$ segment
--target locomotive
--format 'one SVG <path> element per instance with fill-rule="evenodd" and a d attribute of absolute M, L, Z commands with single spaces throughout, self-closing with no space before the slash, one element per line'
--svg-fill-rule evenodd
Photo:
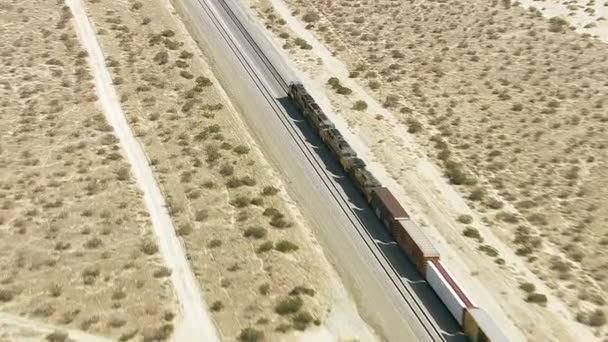
<path fill-rule="evenodd" d="M 396 240 L 400 248 L 424 277 L 463 329 L 464 333 L 474 342 L 502 342 L 507 340 L 486 312 L 475 305 L 468 295 L 460 286 L 441 261 L 439 253 L 418 225 L 412 221 L 406 211 L 388 188 L 384 187 L 368 169 L 365 163 L 354 151 L 340 132 L 326 115 L 301 83 L 290 83 L 289 88 L 289 96 L 295 103 L 307 121 L 334 156 L 359 190 L 366 199 L 374 213 Z"/>

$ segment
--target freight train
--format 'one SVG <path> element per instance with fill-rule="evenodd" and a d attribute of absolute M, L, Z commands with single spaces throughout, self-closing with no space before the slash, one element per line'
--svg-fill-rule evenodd
<path fill-rule="evenodd" d="M 421 228 L 412 221 L 407 213 L 389 189 L 383 186 L 367 168 L 365 162 L 359 158 L 355 152 L 301 83 L 292 83 L 289 87 L 289 95 L 313 129 L 319 136 L 366 199 L 377 217 L 389 231 L 397 242 L 400 248 L 423 276 L 461 326 L 465 334 L 474 342 L 502 342 L 507 340 L 484 310 L 477 307 L 440 260 L 440 254 L 426 236 Z"/>

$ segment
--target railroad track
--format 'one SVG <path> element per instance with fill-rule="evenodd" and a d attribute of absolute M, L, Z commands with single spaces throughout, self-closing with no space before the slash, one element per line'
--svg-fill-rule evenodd
<path fill-rule="evenodd" d="M 282 106 L 278 104 L 271 92 L 260 76 L 255 72 L 255 68 L 224 26 L 216 13 L 205 0 L 197 0 L 203 10 L 210 19 L 228 46 L 237 58 L 262 95 L 292 139 L 296 142 L 298 148 L 313 167 L 314 171 L 327 189 L 365 244 L 382 270 L 387 276 L 424 330 L 428 341 L 445 341 L 444 334 L 436 325 L 407 282 L 399 276 L 398 272 L 391 263 L 386 255 L 372 245 L 374 239 L 370 232 L 364 228 L 364 224 L 349 203 L 349 199 L 339 191 L 338 186 L 331 180 L 332 176 L 323 171 L 326 167 L 313 156 L 315 152 L 310 149 L 303 137 L 295 132 L 299 129 L 291 124 L 289 115 Z M 271 62 L 255 40 L 246 29 L 232 9 L 225 0 L 217 0 L 218 3 L 253 50 L 260 60 L 287 95 L 289 84 Z"/>

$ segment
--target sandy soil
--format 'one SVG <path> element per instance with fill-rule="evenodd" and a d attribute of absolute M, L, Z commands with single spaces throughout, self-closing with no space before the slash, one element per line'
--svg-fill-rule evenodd
<path fill-rule="evenodd" d="M 71 25 L 69 9 L 56 2 L 32 1 L 16 5 L 0 4 L 0 34 L 3 38 L 0 100 L 0 311 L 118 339 L 138 335 L 155 335 L 159 329 L 170 330 L 175 313 L 173 293 L 169 283 L 156 272 L 164 266 L 154 248 L 149 219 L 116 139 L 95 102 L 96 98 L 86 60 Z"/>
<path fill-rule="evenodd" d="M 493 19 L 487 22 L 477 19 L 487 15 L 484 3 L 467 3 L 466 8 L 480 14 L 462 19 L 458 5 L 446 14 L 442 5 L 416 5 L 416 11 L 395 4 L 390 11 L 381 3 L 353 2 L 346 4 L 288 2 L 291 11 L 279 1 L 272 1 L 280 9 L 279 14 L 265 1 L 251 1 L 266 27 L 275 34 L 275 42 L 286 50 L 311 84 L 325 84 L 330 76 L 338 76 L 344 86 L 353 90 L 353 95 L 340 95 L 327 85 L 314 95 L 322 99 L 328 94 L 328 103 L 339 115 L 335 118 L 356 133 L 353 144 L 373 161 L 388 167 L 390 177 L 399 183 L 401 196 L 418 221 L 438 229 L 437 242 L 446 252 L 443 257 L 462 279 L 468 278 L 467 268 L 481 281 L 468 284 L 483 304 L 501 307 L 531 339 L 566 339 L 565 328 L 574 336 L 592 332 L 599 337 L 605 333 L 601 328 L 584 329 L 575 320 L 591 325 L 601 324 L 604 310 L 604 275 L 602 246 L 606 243 L 606 231 L 601 229 L 607 212 L 600 199 L 606 197 L 598 185 L 605 170 L 606 138 L 602 108 L 606 85 L 598 73 L 606 72 L 605 46 L 565 30 L 557 22 L 549 23 L 518 8 L 490 7 Z M 523 304 L 530 294 L 516 287 L 527 282 L 534 283 L 537 292 L 548 295 L 547 310 L 532 304 Z M 451 168 L 452 184 L 447 184 L 433 164 Z M 310 20 L 310 31 L 293 33 L 292 13 L 303 27 Z M 306 39 L 313 50 L 301 49 L 294 43 L 297 36 Z M 316 45 L 312 32 L 339 58 L 324 53 L 322 44 Z M 552 48 L 551 62 L 541 67 L 543 52 Z M 487 32 L 488 36 L 475 36 L 463 28 L 481 26 L 470 32 Z M 364 100 L 368 108 L 358 111 L 353 109 L 358 100 Z M 551 323 L 545 326 L 533 325 L 535 316 Z M 378 25 L 389 13 L 397 18 L 382 26 Z M 521 27 L 512 32 L 502 28 L 507 21 L 510 27 Z M 454 170 L 463 170 L 467 178 L 464 182 Z M 436 11 L 436 15 L 417 16 L 430 10 Z M 442 25 L 427 19 L 442 17 Z M 401 39 L 418 43 L 399 44 Z M 425 155 L 431 156 L 435 163 L 429 163 Z M 478 234 L 482 239 L 464 237 Z M 479 259 L 479 255 L 487 255 L 489 260 Z M 309 11 L 319 14 L 305 17 Z M 527 76 L 519 70 L 531 70 Z M 504 61 L 509 50 L 513 55 Z"/>
<path fill-rule="evenodd" d="M 99 342 L 108 342 L 113 340 L 101 336 L 88 334 L 78 330 L 68 329 L 61 327 L 40 323 L 39 321 L 26 319 L 18 316 L 11 315 L 4 313 L 0 313 L 0 342 L 30 342 L 46 340 L 50 340 L 54 342 L 68 341 Z"/>
<path fill-rule="evenodd" d="M 157 0 L 144 3 L 116 1 L 110 10 L 102 1 L 87 1 L 87 10 L 95 26 L 125 112 L 133 129 L 144 146 L 164 194 L 178 234 L 184 239 L 193 268 L 223 339 L 233 340 L 247 332 L 253 335 L 262 332 L 268 340 L 292 339 L 326 334 L 325 321 L 332 318 L 330 286 L 341 286 L 335 278 L 311 233 L 305 226 L 294 204 L 285 193 L 280 182 L 254 144 L 222 90 L 217 84 L 204 57 L 183 26 L 167 1 Z M 296 313 L 278 313 L 277 304 L 289 298 Z M 314 327 L 304 335 L 299 331 Z"/>
<path fill-rule="evenodd" d="M 589 34 L 596 38 L 608 43 L 608 4 L 604 1 L 569 1 L 567 2 L 555 0 L 535 1 L 537 0 L 520 0 L 521 6 L 529 8 L 535 8 L 547 18 L 558 17 L 566 20 L 571 27 L 580 33 Z"/>

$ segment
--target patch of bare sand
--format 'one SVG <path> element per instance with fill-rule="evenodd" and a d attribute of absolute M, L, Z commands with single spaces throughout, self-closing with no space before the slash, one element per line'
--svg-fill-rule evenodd
<path fill-rule="evenodd" d="M 86 61 L 86 53 L 82 51 L 70 22 L 70 11 L 59 2 L 32 1 L 15 4 L 0 4 L 0 35 L 3 39 L 0 93 L 0 311 L 28 317 L 32 319 L 115 338 L 170 333 L 175 306 L 171 285 L 156 272 L 164 266 L 155 251 L 154 239 L 151 235 L 149 217 L 115 138 L 95 103 L 96 97 Z"/>
<path fill-rule="evenodd" d="M 390 173 L 406 191 L 403 195 L 409 208 L 420 208 L 420 212 L 414 211 L 415 217 L 438 228 L 441 233 L 437 238 L 439 243 L 449 244 L 456 253 L 448 253 L 448 259 L 460 259 L 459 254 L 467 252 L 464 257 L 473 273 L 482 283 L 489 284 L 490 296 L 495 297 L 482 300 L 499 302 L 501 306 L 511 306 L 507 313 L 533 340 L 550 336 L 554 339 L 563 339 L 565 335 L 561 333 L 557 321 L 555 326 L 549 325 L 540 326 L 530 323 L 536 321 L 527 317 L 546 317 L 547 312 L 541 308 L 526 306 L 521 299 L 514 299 L 528 296 L 526 292 L 515 288 L 520 284 L 530 282 L 536 284 L 536 291 L 547 294 L 549 287 L 557 289 L 552 293 L 562 300 L 549 296 L 548 310 L 562 318 L 562 323 L 573 329 L 573 336 L 579 336 L 581 325 L 572 323 L 576 310 L 580 310 L 576 318 L 593 326 L 602 322 L 602 310 L 604 303 L 601 283 L 602 273 L 600 264 L 600 274 L 590 272 L 599 269 L 591 263 L 584 263 L 580 266 L 568 261 L 565 265 L 561 260 L 572 257 L 572 251 L 580 240 L 581 232 L 572 240 L 557 239 L 542 231 L 544 210 L 548 208 L 555 209 L 553 204 L 544 203 L 538 212 L 521 210 L 521 201 L 504 199 L 506 186 L 495 188 L 490 181 L 480 182 L 478 178 L 484 165 L 474 160 L 476 167 L 468 171 L 475 174 L 477 185 L 464 185 L 459 187 L 460 193 L 464 192 L 464 196 L 455 193 L 450 185 L 438 181 L 437 172 L 433 166 L 424 161 L 424 154 L 414 147 L 415 142 L 428 144 L 427 154 L 435 155 L 432 145 L 437 146 L 440 153 L 437 158 L 456 160 L 456 154 L 463 151 L 453 151 L 453 143 L 449 142 L 446 149 L 446 140 L 458 138 L 473 139 L 470 143 L 456 142 L 456 146 L 462 149 L 474 149 L 470 156 L 478 156 L 487 148 L 493 149 L 489 142 L 486 146 L 476 143 L 474 139 L 485 139 L 482 135 L 488 131 L 483 129 L 484 124 L 489 126 L 490 137 L 494 137 L 498 140 L 511 140 L 503 143 L 508 146 L 519 143 L 522 151 L 526 135 L 513 141 L 510 132 L 518 132 L 511 127 L 527 127 L 513 116 L 518 112 L 518 105 L 507 109 L 509 119 L 515 121 L 508 129 L 503 122 L 498 124 L 482 116 L 463 126 L 460 121 L 476 112 L 469 108 L 470 104 L 484 100 L 481 111 L 490 109 L 494 105 L 499 105 L 495 110 L 505 111 L 504 104 L 500 107 L 500 101 L 508 101 L 510 97 L 505 96 L 498 102 L 491 99 L 491 93 L 486 95 L 477 88 L 465 92 L 461 85 L 471 86 L 479 77 L 468 76 L 467 80 L 460 80 L 461 90 L 452 92 L 439 92 L 433 97 L 425 97 L 429 103 L 429 113 L 426 117 L 418 114 L 419 87 L 425 82 L 419 83 L 414 87 L 404 85 L 407 75 L 413 74 L 414 78 L 425 80 L 426 76 L 416 76 L 426 69 L 419 67 L 410 71 L 409 63 L 417 63 L 428 69 L 434 83 L 441 85 L 444 78 L 448 83 L 442 87 L 430 84 L 430 88 L 436 91 L 443 89 L 459 89 L 454 83 L 466 71 L 469 64 L 473 66 L 473 70 L 478 70 L 475 63 L 479 64 L 494 63 L 492 54 L 485 55 L 482 59 L 470 57 L 476 53 L 462 54 L 466 58 L 472 60 L 467 63 L 461 63 L 458 54 L 433 60 L 432 57 L 420 58 L 424 54 L 414 55 L 412 51 L 406 53 L 394 47 L 405 46 L 404 51 L 414 49 L 418 52 L 422 51 L 427 53 L 436 49 L 432 35 L 423 40 L 425 33 L 431 32 L 432 28 L 423 29 L 414 27 L 423 24 L 430 26 L 438 24 L 427 19 L 417 19 L 422 23 L 413 25 L 415 30 L 405 30 L 406 20 L 411 20 L 406 16 L 399 20 L 399 5 L 390 10 L 378 2 L 375 6 L 365 6 L 361 3 L 341 6 L 336 4 L 326 4 L 316 7 L 322 11 L 321 15 L 313 9 L 294 2 L 292 8 L 299 8 L 292 11 L 303 21 L 311 21 L 309 28 L 337 54 L 339 58 L 346 61 L 350 71 L 332 63 L 331 58 L 316 50 L 318 46 L 312 43 L 312 51 L 296 48 L 294 42 L 298 38 L 308 39 L 309 32 L 300 32 L 294 34 L 285 18 L 290 17 L 289 12 L 279 15 L 268 7 L 269 2 L 253 2 L 266 27 L 275 33 L 275 43 L 284 47 L 293 58 L 300 69 L 305 70 L 307 75 L 311 76 L 316 84 L 325 83 L 330 76 L 340 76 L 342 84 L 355 90 L 353 97 L 336 94 L 336 89 L 326 86 L 320 93 L 328 93 L 333 105 L 345 121 L 366 143 L 361 146 L 365 152 L 365 145 L 370 146 L 373 153 L 372 160 L 376 159 L 386 166 Z M 604 129 L 599 125 L 597 134 L 592 131 L 596 128 L 587 125 L 586 129 L 592 129 L 585 134 L 596 139 L 587 142 L 590 146 L 584 150 L 593 154 L 591 161 L 599 160 L 594 166 L 600 169 L 604 165 L 603 150 L 605 137 L 602 133 Z M 598 90 L 606 88 L 596 76 L 591 78 L 598 80 L 595 90 L 588 91 L 587 100 L 593 99 L 596 105 L 581 111 L 589 117 L 585 120 L 592 126 L 594 121 L 602 123 L 601 105 L 597 107 L 604 95 Z M 538 38 L 539 42 L 550 43 L 552 39 L 583 39 L 569 33 L 556 23 L 537 22 L 534 29 L 529 29 L 535 34 L 545 29 L 548 42 Z M 601 44 L 591 42 L 584 47 L 592 52 L 588 57 L 597 61 L 594 71 L 605 70 L 602 66 Z M 560 278 L 576 278 L 577 271 L 571 271 L 570 268 L 576 269 L 591 265 L 588 275 L 600 277 L 600 281 L 584 276 L 578 279 L 570 279 L 570 282 L 550 280 L 551 275 L 557 273 Z M 551 114 L 559 114 L 551 117 L 559 120 L 559 115 L 567 115 L 568 111 L 563 111 L 564 103 L 555 110 L 555 104 L 545 99 L 549 108 L 545 110 L 539 109 L 541 120 L 545 119 Z M 524 14 L 515 12 L 510 14 L 513 18 L 489 21 L 478 25 L 495 25 L 495 23 L 513 23 L 514 18 L 522 22 L 529 20 L 541 20 L 534 16 L 528 17 Z M 581 48 L 573 44 L 574 53 L 568 58 L 568 50 L 556 55 L 559 67 L 564 68 L 564 60 L 574 60 Z M 531 88 L 538 92 L 544 86 L 548 86 L 549 90 L 542 90 L 537 96 L 543 97 L 542 92 L 552 93 L 550 82 L 539 83 L 529 82 L 526 96 L 530 97 Z M 411 36 L 413 31 L 421 36 L 419 44 L 401 45 L 395 43 L 403 36 Z M 599 224 L 588 237 L 600 249 L 604 239 Z M 526 154 L 532 152 L 534 157 L 541 154 L 537 150 L 553 151 L 542 143 L 535 146 L 529 141 L 526 146 Z M 451 38 L 453 45 L 439 42 L 444 55 L 453 48 L 467 48 L 458 39 Z M 515 163 L 519 170 L 512 181 L 528 171 L 528 167 L 533 160 L 528 159 L 521 163 Z M 379 17 L 390 14 L 395 16 L 395 22 L 388 26 L 390 34 L 385 26 L 376 26 L 377 22 L 385 22 Z M 556 130 L 553 136 L 558 136 L 565 132 L 569 134 L 577 134 L 577 128 L 570 130 L 559 129 L 560 125 L 541 125 Z M 591 210 L 603 212 L 597 195 L 584 196 L 585 201 L 596 201 Z M 581 209 L 590 208 L 579 204 L 577 209 L 571 206 L 568 213 L 571 219 L 577 222 L 573 214 L 587 212 Z M 598 180 L 592 172 L 580 180 L 583 184 L 597 184 Z M 517 72 L 514 65 L 510 68 L 503 66 L 497 68 L 500 73 L 493 77 Z M 559 78 L 564 76 L 553 72 L 555 68 L 538 69 L 539 73 L 545 72 L 551 77 Z M 521 214 L 518 227 L 509 228 L 513 213 Z M 461 275 L 467 276 L 466 267 L 461 267 L 456 260 L 449 260 L 450 266 L 461 268 Z M 565 164 L 564 171 L 551 169 L 552 174 L 562 173 L 566 179 L 569 170 Z M 495 260 L 479 262 L 479 253 L 486 254 Z M 529 253 L 531 248 L 537 256 L 525 258 L 516 257 L 513 252 L 523 256 Z M 366 102 L 362 111 L 353 110 L 361 99 Z M 409 130 L 413 133 L 418 132 L 419 137 L 413 141 L 404 130 Z M 384 108 L 375 105 L 368 93 L 384 104 Z M 446 104 L 446 115 L 436 115 L 441 109 L 440 104 Z M 510 34 L 506 40 L 517 41 L 523 37 Z M 467 226 L 463 226 L 469 219 L 461 214 L 471 215 L 475 220 Z M 557 201 L 561 205 L 575 204 L 582 201 Z M 507 281 L 497 281 L 495 272 L 502 274 Z M 454 114 L 459 106 L 466 107 L 463 114 Z M 589 88 L 588 80 L 581 81 L 581 89 Z M 501 154 L 491 150 L 484 153 L 492 155 L 492 159 Z M 496 16 L 505 15 L 498 7 L 492 14 Z M 475 243 L 466 242 L 463 234 L 472 237 Z M 452 173 L 452 180 L 458 183 L 458 173 Z M 593 328 L 593 332 L 598 336 L 602 335 L 602 330 Z M 474 101 L 469 101 L 466 97 L 470 93 L 474 93 Z M 511 83 L 499 80 L 495 81 L 506 87 Z M 508 44 L 496 49 L 500 51 L 512 47 Z M 367 93 L 362 93 L 360 85 L 367 85 Z M 528 272 L 528 267 L 540 276 L 535 277 Z M 395 158 L 395 151 L 401 151 L 402 158 Z M 487 72 L 493 69 L 487 66 L 479 67 Z M 436 114 L 433 122 L 423 121 Z M 452 114 L 456 120 L 448 125 L 449 119 Z M 507 61 L 506 66 L 523 61 Z M 543 184 L 544 190 L 551 190 L 551 183 L 547 186 Z M 469 207 L 477 207 L 477 212 L 470 212 Z M 486 45 L 484 49 L 494 49 L 493 45 Z M 481 47 L 467 51 L 484 51 Z M 488 32 L 498 34 L 504 31 L 496 30 Z M 576 289 L 572 282 L 578 283 L 578 291 L 572 291 Z M 472 44 L 473 39 L 466 39 L 466 44 Z M 489 39 L 500 41 L 499 35 Z M 567 146 L 568 140 L 557 142 Z M 578 223 L 592 223 L 585 220 L 580 219 Z M 390 57 L 386 55 L 387 48 L 392 53 Z M 468 128 L 470 132 L 459 132 L 464 128 Z M 468 197 L 468 203 L 463 202 L 462 197 Z M 433 140 L 429 139 L 434 133 L 438 133 Z M 570 109 L 572 101 L 565 101 Z M 481 239 L 474 238 L 481 231 Z M 493 133 L 494 129 L 503 132 L 499 134 Z M 531 285 L 525 285 L 526 290 L 530 291 Z M 595 248 L 595 254 L 604 255 Z M 440 29 L 435 33 L 439 35 L 444 31 Z M 576 72 L 584 73 L 589 71 L 584 69 Z M 362 84 L 361 76 L 368 80 Z M 499 236 L 502 240 L 496 240 L 493 235 Z M 570 308 L 563 307 L 562 302 L 566 303 Z M 506 121 L 503 115 L 498 121 Z M 443 66 L 446 59 L 451 62 Z M 365 71 L 360 70 L 363 62 Z M 521 56 L 521 50 L 514 55 Z M 537 119 L 527 119 L 535 123 Z M 457 133 L 448 130 L 453 130 L 456 126 Z M 561 95 L 553 93 L 559 99 Z M 388 137 L 386 132 L 393 132 Z M 448 161 L 445 166 L 452 166 Z M 563 33 L 550 32 L 558 30 Z M 421 122 L 426 125 L 418 127 Z M 527 297 L 532 300 L 538 297 Z M 376 34 L 368 34 L 374 30 Z M 321 60 L 315 56 L 323 56 Z M 440 126 L 438 130 L 432 126 Z M 521 312 L 529 312 L 529 316 Z M 309 11 L 316 14 L 308 15 Z M 481 200 L 484 205 L 478 205 Z M 530 225 L 533 229 L 525 228 Z M 276 5 L 280 1 L 273 1 Z M 446 8 L 439 8 L 438 12 Z M 332 65 L 321 66 L 326 63 Z M 549 146 L 556 144 L 549 142 Z M 436 189 L 430 193 L 429 189 Z M 580 70 L 576 67 L 571 70 Z M 527 60 L 534 57 L 530 55 Z M 514 189 L 519 188 L 513 184 Z M 406 198 L 414 196 L 419 198 Z M 550 199 L 551 195 L 544 198 Z M 535 152 L 529 151 L 535 148 Z"/>
<path fill-rule="evenodd" d="M 111 10 L 100 1 L 88 1 L 88 12 L 98 32 L 98 37 L 108 57 L 107 61 L 123 106 L 132 127 L 145 147 L 165 196 L 174 222 L 188 249 L 188 255 L 213 314 L 213 318 L 224 339 L 234 339 L 245 332 L 254 335 L 262 333 L 270 340 L 288 340 L 307 337 L 298 331 L 314 326 L 311 331 L 329 331 L 328 324 L 341 321 L 340 315 L 353 308 L 337 307 L 334 302 L 349 304 L 342 286 L 329 266 L 311 232 L 307 229 L 294 203 L 289 199 L 277 177 L 266 162 L 219 86 L 199 49 L 190 37 L 167 1 L 157 0 L 148 2 L 114 2 Z M 280 313 L 286 307 L 298 313 Z"/>

